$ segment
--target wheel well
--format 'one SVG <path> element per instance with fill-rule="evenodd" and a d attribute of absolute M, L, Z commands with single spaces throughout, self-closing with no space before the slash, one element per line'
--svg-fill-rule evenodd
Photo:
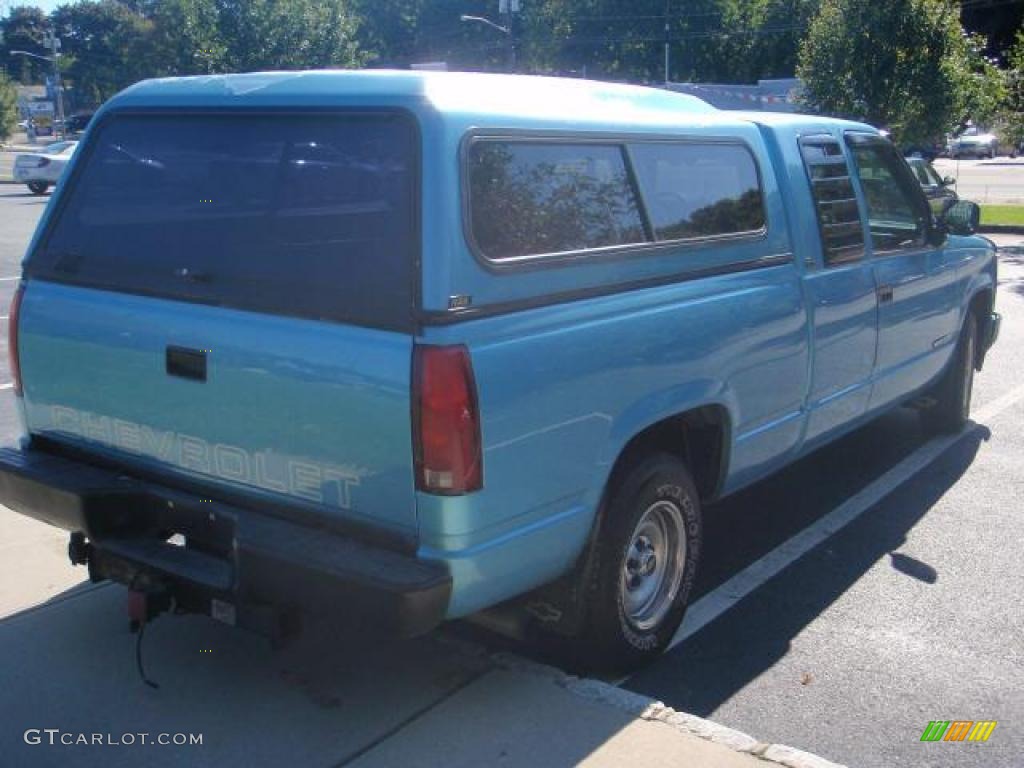
<path fill-rule="evenodd" d="M 979 321 L 984 320 L 985 316 L 991 311 L 992 307 L 993 295 L 991 290 L 987 289 L 983 289 L 974 295 L 971 300 L 969 307 L 969 311 L 975 313 L 978 317 Z"/>
<path fill-rule="evenodd" d="M 719 491 L 727 458 L 728 445 L 727 440 L 729 417 L 725 408 L 718 405 L 709 405 L 678 414 L 651 425 L 630 439 L 619 455 L 609 479 L 609 486 L 613 486 L 629 469 L 652 453 L 661 452 L 676 456 L 686 464 L 690 471 L 702 499 L 713 498 Z"/>
<path fill-rule="evenodd" d="M 972 297 L 967 311 L 975 315 L 977 322 L 978 345 L 976 347 L 976 354 L 975 367 L 980 371 L 984 362 L 985 352 L 981 340 L 987 338 L 989 330 L 987 326 L 993 306 L 993 291 L 984 288 Z"/>

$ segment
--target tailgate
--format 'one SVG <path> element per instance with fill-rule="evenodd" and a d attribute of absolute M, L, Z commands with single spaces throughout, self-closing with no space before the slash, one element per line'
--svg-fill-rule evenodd
<path fill-rule="evenodd" d="M 415 130 L 398 114 L 138 114 L 109 116 L 97 126 L 28 261 L 18 331 L 27 431 L 114 458 L 127 465 L 197 480 L 263 497 L 289 505 L 312 506 L 326 515 L 413 533 L 416 529 L 410 414 L 411 318 L 413 314 Z"/>

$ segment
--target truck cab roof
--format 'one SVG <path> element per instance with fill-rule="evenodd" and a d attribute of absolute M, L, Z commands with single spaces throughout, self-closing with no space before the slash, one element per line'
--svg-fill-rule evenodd
<path fill-rule="evenodd" d="M 588 123 L 639 129 L 654 126 L 678 130 L 682 125 L 728 127 L 752 123 L 767 127 L 813 127 L 876 130 L 864 123 L 800 114 L 719 110 L 698 97 L 653 87 L 554 77 L 462 72 L 427 72 L 400 70 L 314 70 L 266 72 L 150 79 L 135 84 L 113 98 L 103 110 L 157 107 L 258 108 L 390 105 L 427 108 L 438 115 L 464 119 L 505 119 L 535 127 L 539 124 L 585 127 Z"/>
<path fill-rule="evenodd" d="M 152 79 L 133 85 L 110 100 L 103 110 L 170 107 L 233 108 L 288 107 L 402 106 L 416 110 L 424 109 L 457 122 L 485 118 L 534 124 L 545 123 L 581 126 L 588 124 L 603 125 L 678 127 L 682 115 L 689 124 L 736 124 L 744 122 L 694 96 L 641 86 L 549 77 L 477 73 L 370 70 L 357 71 L 325 70 L 293 72 L 273 72 Z"/>

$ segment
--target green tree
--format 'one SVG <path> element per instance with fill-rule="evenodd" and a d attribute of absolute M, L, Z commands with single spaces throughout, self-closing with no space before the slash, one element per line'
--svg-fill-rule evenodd
<path fill-rule="evenodd" d="M 358 21 L 346 3 L 327 0 L 216 0 L 219 36 L 223 46 L 223 65 L 231 71 L 249 71 L 265 69 L 338 68 L 358 67 L 366 61 L 366 55 L 360 48 L 356 35 Z"/>
<path fill-rule="evenodd" d="M 513 22 L 520 71 L 571 74 L 657 82 L 664 78 L 664 42 L 670 44 L 671 76 L 674 80 L 719 80 L 745 83 L 763 77 L 793 76 L 800 42 L 821 0 L 524 0 Z M 359 38 L 375 64 L 404 65 L 415 61 L 444 60 L 454 68 L 504 70 L 507 66 L 507 38 L 482 24 L 459 22 L 460 14 L 485 16 L 505 26 L 508 17 L 497 17 L 497 3 L 482 4 L 480 0 L 352 0 L 361 20 Z"/>
<path fill-rule="evenodd" d="M 4 72 L 0 72 L 0 140 L 6 140 L 14 131 L 17 125 L 18 118 L 17 101 L 17 93 L 14 85 Z"/>
<path fill-rule="evenodd" d="M 591 73 L 651 81 L 663 81 L 665 42 L 669 44 L 670 80 L 752 82 L 765 77 L 790 77 L 794 72 L 800 42 L 821 0 L 538 0 L 524 8 L 525 43 L 530 63 L 542 68 Z"/>
<path fill-rule="evenodd" d="M 42 10 L 34 6 L 17 6 L 10 9 L 8 15 L 0 21 L 0 65 L 7 69 L 10 76 L 25 85 L 42 83 L 45 75 L 49 74 L 49 65 L 45 62 L 25 56 L 10 57 L 10 50 L 22 50 L 41 55 L 48 55 L 43 43 L 44 36 L 49 27 L 48 19 Z"/>
<path fill-rule="evenodd" d="M 80 103 L 98 104 L 128 85 L 149 75 L 152 70 L 148 39 L 153 27 L 152 22 L 116 0 L 80 0 L 75 3 L 58 7 L 51 15 L 52 25 L 62 40 L 62 74 L 73 88 Z"/>
<path fill-rule="evenodd" d="M 1014 147 L 1019 147 L 1024 140 L 1024 30 L 1018 30 L 1015 42 L 1006 55 L 1007 62 L 1005 99 L 1001 106 L 999 120 L 1002 126 L 1003 138 Z"/>
<path fill-rule="evenodd" d="M 982 57 L 979 39 L 966 35 L 960 24 L 958 7 L 948 0 L 824 0 L 800 49 L 798 73 L 805 83 L 804 100 L 809 107 L 820 111 L 858 119 L 889 128 L 901 143 L 934 139 L 971 118 L 981 123 L 992 116 L 1001 94 L 1001 79 L 993 64 Z"/>
<path fill-rule="evenodd" d="M 150 76 L 178 76 L 215 73 L 226 71 L 226 47 L 218 25 L 218 8 L 215 0 L 153 0 L 140 9 L 154 23 L 149 39 L 151 66 Z"/>

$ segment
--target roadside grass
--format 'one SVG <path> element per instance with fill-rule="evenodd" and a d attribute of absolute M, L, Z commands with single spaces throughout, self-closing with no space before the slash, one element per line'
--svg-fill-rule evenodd
<path fill-rule="evenodd" d="M 981 225 L 1007 225 L 1024 226 L 1024 205 L 993 205 L 983 204 L 981 207 Z"/>

